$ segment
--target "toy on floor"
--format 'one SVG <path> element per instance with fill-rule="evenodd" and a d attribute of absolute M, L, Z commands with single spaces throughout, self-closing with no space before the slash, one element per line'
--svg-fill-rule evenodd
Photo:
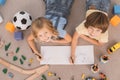
<path fill-rule="evenodd" d="M 112 26 L 118 26 L 116 25 L 120 24 L 120 17 L 116 15 L 115 15 L 111 18 L 110 22 Z"/>
<path fill-rule="evenodd" d="M 6 2 L 6 0 L 0 0 L 0 5 L 3 6 Z"/>
<path fill-rule="evenodd" d="M 47 78 L 43 73 L 42 78 L 41 80 L 47 80 Z"/>
<path fill-rule="evenodd" d="M 11 78 L 15 77 L 13 76 L 15 75 L 11 72 L 8 72 L 8 76 Z"/>
<path fill-rule="evenodd" d="M 26 57 L 23 55 L 21 55 L 22 59 L 25 60 L 26 60 Z"/>
<path fill-rule="evenodd" d="M 14 56 L 14 52 L 12 51 L 8 52 L 7 51 L 6 56 Z"/>
<path fill-rule="evenodd" d="M 93 73 L 97 73 L 99 70 L 98 64 L 94 64 L 91 66 L 91 70 Z"/>
<path fill-rule="evenodd" d="M 6 74 L 8 70 L 9 69 L 5 68 L 2 70 L 4 74 Z"/>
<path fill-rule="evenodd" d="M 17 29 L 21 30 L 25 30 L 29 28 L 30 27 L 32 22 L 32 18 L 28 12 L 24 11 L 19 11 L 21 12 L 17 12 L 14 16 L 13 19 L 13 23 Z"/>
<path fill-rule="evenodd" d="M 9 22 L 7 22 L 5 27 L 7 31 L 14 33 L 15 31 L 15 27 L 13 23 Z"/>
<path fill-rule="evenodd" d="M 115 44 L 107 50 L 109 54 L 111 54 L 120 48 L 120 42 L 119 42 Z"/>
<path fill-rule="evenodd" d="M 23 60 L 21 59 L 19 59 L 21 65 L 24 64 Z"/>
<path fill-rule="evenodd" d="M 56 76 L 56 73 L 48 72 L 48 76 Z"/>
<path fill-rule="evenodd" d="M 18 53 L 20 49 L 21 48 L 17 47 L 15 52 Z"/>
<path fill-rule="evenodd" d="M 93 77 L 88 77 L 84 80 L 98 80 Z"/>
<path fill-rule="evenodd" d="M 3 19 L 1 15 L 0 16 L 0 23 L 4 22 L 3 21 Z"/>
<path fill-rule="evenodd" d="M 9 51 L 8 50 L 11 44 L 11 42 L 10 42 L 6 45 L 5 46 L 5 51 Z"/>
<path fill-rule="evenodd" d="M 33 62 L 34 61 L 32 57 L 31 59 L 30 57 L 28 66 L 32 66 L 31 65 Z"/>
<path fill-rule="evenodd" d="M 33 74 L 31 76 L 26 79 L 23 80 L 33 80 L 43 73 L 50 68 L 49 67 L 48 65 L 45 65 L 41 67 L 35 68 L 37 69 L 26 70 L 22 68 L 21 68 L 9 63 L 6 61 L 0 58 L 0 64 L 1 64 L 9 68 L 19 72 L 23 74 Z"/>
<path fill-rule="evenodd" d="M 17 61 L 18 59 L 17 55 L 16 57 L 15 55 L 13 58 L 13 61 Z"/>
<path fill-rule="evenodd" d="M 17 41 L 22 40 L 23 40 L 23 33 L 20 31 L 14 33 L 14 37 Z"/>
<path fill-rule="evenodd" d="M 109 60 L 109 56 L 105 55 L 104 55 L 100 57 L 100 61 L 103 63 L 107 63 Z"/>
<path fill-rule="evenodd" d="M 108 80 L 105 74 L 101 72 L 100 74 L 99 72 L 100 79 L 98 80 Z"/>
<path fill-rule="evenodd" d="M 85 74 L 83 73 L 81 77 L 82 80 L 86 79 L 85 78 Z"/>
<path fill-rule="evenodd" d="M 120 5 L 114 5 L 114 14 L 120 14 Z"/>

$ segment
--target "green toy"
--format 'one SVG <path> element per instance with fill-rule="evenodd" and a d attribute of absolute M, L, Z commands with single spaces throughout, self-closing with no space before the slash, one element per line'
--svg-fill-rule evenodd
<path fill-rule="evenodd" d="M 8 70 L 6 69 L 8 68 L 5 68 L 2 70 L 4 74 L 6 74 Z"/>
<path fill-rule="evenodd" d="M 6 52 L 9 48 L 11 44 L 11 42 L 6 45 L 5 46 L 5 50 Z"/>
<path fill-rule="evenodd" d="M 26 57 L 23 55 L 21 55 L 22 59 L 25 60 L 26 60 Z"/>
<path fill-rule="evenodd" d="M 15 61 L 19 59 L 17 58 L 19 57 L 15 56 L 13 57 L 13 61 Z"/>
<path fill-rule="evenodd" d="M 18 47 L 17 46 L 16 53 L 18 53 L 20 48 Z"/>
<path fill-rule="evenodd" d="M 23 64 L 23 62 L 21 58 L 20 60 L 20 64 Z"/>
<path fill-rule="evenodd" d="M 43 74 L 42 76 L 42 80 L 47 80 L 46 76 Z"/>

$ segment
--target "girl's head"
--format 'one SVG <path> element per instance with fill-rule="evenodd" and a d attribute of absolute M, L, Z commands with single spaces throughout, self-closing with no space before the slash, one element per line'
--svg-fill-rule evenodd
<path fill-rule="evenodd" d="M 109 20 L 107 16 L 105 14 L 101 12 L 95 12 L 91 14 L 86 18 L 85 26 L 88 30 L 88 32 L 90 35 L 90 36 L 94 37 L 98 36 L 102 33 L 106 32 L 106 31 L 108 28 L 109 24 Z"/>
<path fill-rule="evenodd" d="M 40 17 L 36 19 L 32 22 L 32 33 L 35 38 L 37 38 L 42 42 L 48 42 L 51 38 L 53 36 L 58 35 L 58 33 L 55 29 L 52 24 L 52 22 L 47 19 L 43 17 Z"/>

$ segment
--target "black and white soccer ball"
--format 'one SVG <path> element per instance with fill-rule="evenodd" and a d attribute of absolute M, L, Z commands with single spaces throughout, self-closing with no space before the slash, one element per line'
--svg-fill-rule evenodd
<path fill-rule="evenodd" d="M 24 11 L 19 11 L 21 12 L 17 12 L 14 16 L 13 19 L 13 23 L 16 28 L 20 30 L 24 30 L 28 29 L 31 25 L 32 21 L 32 18 L 28 12 Z"/>

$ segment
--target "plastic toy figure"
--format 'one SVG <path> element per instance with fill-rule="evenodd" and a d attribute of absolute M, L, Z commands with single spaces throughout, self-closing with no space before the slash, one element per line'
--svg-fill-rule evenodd
<path fill-rule="evenodd" d="M 99 72 L 100 80 L 107 80 L 107 78 L 105 74 L 101 72 L 100 74 Z"/>
<path fill-rule="evenodd" d="M 97 73 L 99 70 L 98 64 L 95 64 L 91 66 L 91 70 L 93 73 Z"/>

